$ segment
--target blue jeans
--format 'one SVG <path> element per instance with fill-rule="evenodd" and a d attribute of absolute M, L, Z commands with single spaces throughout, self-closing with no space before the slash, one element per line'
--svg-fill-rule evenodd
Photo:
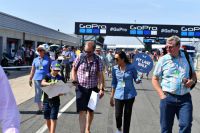
<path fill-rule="evenodd" d="M 172 133 L 172 129 L 175 115 L 176 115 L 179 121 L 179 133 L 191 133 L 192 122 L 193 118 L 192 117 L 193 107 L 192 103 L 191 96 L 189 93 L 182 96 L 173 95 L 173 94 L 166 93 L 166 98 L 161 100 L 160 103 L 160 119 L 161 129 L 161 133 Z"/>
<path fill-rule="evenodd" d="M 41 103 L 42 92 L 41 85 L 41 80 L 34 80 L 35 90 L 35 101 L 34 99 L 35 103 Z"/>

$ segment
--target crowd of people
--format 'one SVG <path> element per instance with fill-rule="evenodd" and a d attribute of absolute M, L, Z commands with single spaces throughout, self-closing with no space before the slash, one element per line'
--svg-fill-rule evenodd
<path fill-rule="evenodd" d="M 48 55 L 45 47 L 41 45 L 37 47 L 38 56 L 33 61 L 29 80 L 29 84 L 31 87 L 34 80 L 35 92 L 35 102 L 38 107 L 38 114 L 44 114 L 44 118 L 46 121 L 48 129 L 50 133 L 55 133 L 56 129 L 56 124 L 60 103 L 60 97 L 62 94 L 49 99 L 48 95 L 41 90 L 41 86 L 48 86 L 56 83 L 59 79 L 66 83 L 70 79 L 75 87 L 76 97 L 76 106 L 79 117 L 80 133 L 90 133 L 91 126 L 94 116 L 94 111 L 87 107 L 92 91 L 99 93 L 100 99 L 103 98 L 106 87 L 105 81 L 106 75 L 112 79 L 111 86 L 112 86 L 110 96 L 110 106 L 115 106 L 115 113 L 117 133 L 129 133 L 129 130 L 131 121 L 132 109 L 137 93 L 134 84 L 138 84 L 141 83 L 141 78 L 143 77 L 143 73 L 138 72 L 133 64 L 133 59 L 135 55 L 141 52 L 136 49 L 132 52 L 127 52 L 123 50 L 118 51 L 114 50 L 103 50 L 100 46 L 96 46 L 94 41 L 87 41 L 83 50 L 76 50 L 72 47 L 66 46 L 59 52 L 57 57 L 52 60 Z M 193 65 L 192 59 L 187 54 L 187 53 L 180 50 L 180 40 L 177 36 L 173 36 L 169 38 L 168 37 L 165 49 L 156 52 L 142 51 L 149 55 L 155 63 L 155 67 L 152 78 L 152 83 L 160 98 L 160 117 L 161 133 L 171 133 L 174 119 L 175 114 L 179 121 L 180 133 L 191 133 L 192 123 L 192 115 L 193 107 L 190 93 L 197 80 Z M 13 127 L 4 126 L 4 132 L 8 128 L 12 129 L 13 133 L 15 133 Z M 7 118 L 2 117 L 0 112 L 0 121 Z M 4 78 L 2 76 L 3 71 L 0 71 L 0 78 Z M 18 113 L 15 114 L 14 120 L 18 118 Z M 16 104 L 14 101 L 12 105 L 16 109 Z M 15 124 L 16 129 L 19 128 L 19 124 Z M 0 109 L 3 106 L 0 100 Z M 0 80 L 0 85 L 4 84 Z M 146 73 L 147 79 L 149 74 Z M 13 97 L 11 93 L 9 94 Z"/>

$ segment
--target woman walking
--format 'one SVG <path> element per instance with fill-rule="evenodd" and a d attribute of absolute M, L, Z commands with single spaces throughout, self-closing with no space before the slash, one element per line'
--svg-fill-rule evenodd
<path fill-rule="evenodd" d="M 46 54 L 46 50 L 44 46 L 40 45 L 39 47 L 38 45 L 37 51 L 39 55 L 39 56 L 35 58 L 32 64 L 32 68 L 30 73 L 29 84 L 31 87 L 32 85 L 32 80 L 34 80 L 35 92 L 35 103 L 37 103 L 38 107 L 38 109 L 37 114 L 41 114 L 42 112 L 42 104 L 41 99 L 42 93 L 41 86 L 41 82 L 45 75 L 47 75 L 49 73 L 50 67 L 51 62 L 49 57 Z"/>
<path fill-rule="evenodd" d="M 135 87 L 134 86 L 133 81 L 134 79 L 135 83 L 139 83 L 141 82 L 137 80 L 137 72 L 133 65 L 131 64 L 130 63 L 125 53 L 125 52 L 122 51 L 116 54 L 115 55 L 115 60 L 117 64 L 117 65 L 113 67 L 112 72 L 112 89 L 110 101 L 110 105 L 113 106 L 115 105 L 115 115 L 116 119 L 117 131 L 116 133 L 125 133 L 129 133 L 129 129 L 131 120 L 132 108 L 136 95 L 137 95 Z M 123 126 L 123 130 L 122 127 L 122 115 L 124 115 Z"/>

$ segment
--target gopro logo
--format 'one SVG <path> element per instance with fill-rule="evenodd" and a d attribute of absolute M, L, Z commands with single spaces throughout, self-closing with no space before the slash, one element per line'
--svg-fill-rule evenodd
<path fill-rule="evenodd" d="M 200 31 L 200 27 L 191 27 L 187 28 L 185 27 L 181 27 L 181 31 Z"/>
<path fill-rule="evenodd" d="M 131 25 L 130 27 L 131 31 L 132 29 L 135 30 L 148 30 L 157 31 L 159 29 L 155 26 L 137 26 Z"/>
<path fill-rule="evenodd" d="M 90 24 L 79 24 L 79 28 L 84 28 L 97 29 L 106 29 L 107 28 L 106 25 Z"/>

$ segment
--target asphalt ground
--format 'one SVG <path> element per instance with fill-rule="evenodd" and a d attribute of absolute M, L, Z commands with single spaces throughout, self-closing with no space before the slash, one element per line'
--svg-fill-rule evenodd
<path fill-rule="evenodd" d="M 130 133 L 160 133 L 159 116 L 159 106 L 160 102 L 159 98 L 153 88 L 151 83 L 151 79 L 147 80 L 148 79 L 143 79 L 142 83 L 136 86 L 137 92 L 138 94 L 134 103 L 133 108 L 131 124 L 130 129 Z M 91 129 L 91 133 L 115 133 L 116 129 L 115 121 L 114 108 L 109 106 L 110 92 L 106 90 L 104 98 L 99 101 L 95 114 L 95 115 Z M 21 114 L 21 133 L 36 133 L 40 128 L 44 126 L 45 122 L 42 115 L 36 115 L 37 106 L 33 102 L 33 98 L 19 105 L 19 109 Z M 61 114 L 59 118 L 58 117 L 56 132 L 59 133 L 80 133 L 79 126 L 78 115 L 76 112 L 76 103 L 72 101 L 72 104 L 65 110 L 60 112 Z M 200 133 L 200 97 L 199 99 L 200 93 L 200 84 L 197 84 L 196 88 L 191 92 L 192 96 L 194 109 L 193 114 L 193 120 L 192 133 Z M 66 96 L 61 96 L 61 103 L 60 110 L 73 99 L 75 96 L 74 86 L 71 90 Z M 176 119 L 173 128 L 173 133 L 177 133 L 179 128 L 178 127 L 178 123 Z M 110 89 L 111 79 L 107 77 L 107 88 Z M 45 133 L 49 132 L 46 129 Z"/>

